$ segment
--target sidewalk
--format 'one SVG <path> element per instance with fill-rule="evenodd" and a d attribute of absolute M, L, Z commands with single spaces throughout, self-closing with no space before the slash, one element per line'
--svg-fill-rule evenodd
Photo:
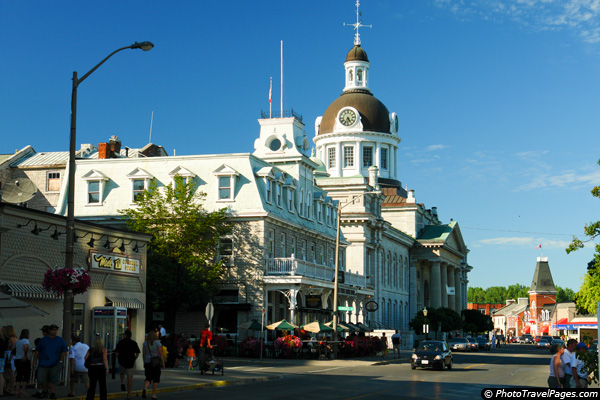
<path fill-rule="evenodd" d="M 233 385 L 274 380 L 282 377 L 276 370 L 268 374 L 251 373 L 238 368 L 246 366 L 266 364 L 285 365 L 352 365 L 376 366 L 408 362 L 411 352 L 403 351 L 400 359 L 394 359 L 390 353 L 386 358 L 378 357 L 371 357 L 355 359 L 322 360 L 306 359 L 276 359 L 266 358 L 262 360 L 242 358 L 223 358 L 224 368 L 224 374 L 210 372 L 202 376 L 198 370 L 189 371 L 185 368 L 170 368 L 162 370 L 161 381 L 158 386 L 157 394 L 188 390 L 200 389 L 208 387 Z M 108 399 L 125 399 L 127 393 L 121 390 L 120 374 L 116 374 L 114 381 L 111 373 L 107 378 Z M 57 386 L 56 391 L 56 398 L 61 399 L 85 399 L 85 386 L 79 382 L 75 387 L 75 397 L 66 397 L 70 391 L 70 386 Z M 131 397 L 141 399 L 144 382 L 144 371 L 137 370 L 134 376 Z M 32 396 L 35 392 L 34 388 L 29 388 L 27 392 Z M 147 398 L 151 399 L 151 386 L 147 392 Z M 96 388 L 96 398 L 100 397 L 99 392 Z"/>

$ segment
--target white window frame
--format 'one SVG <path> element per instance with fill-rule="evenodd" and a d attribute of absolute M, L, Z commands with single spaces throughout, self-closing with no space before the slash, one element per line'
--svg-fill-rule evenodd
<path fill-rule="evenodd" d="M 354 146 L 350 145 L 345 145 L 342 147 L 343 155 L 343 168 L 346 169 L 353 169 L 355 166 L 355 157 Z M 347 153 L 352 153 L 348 156 Z"/>
<path fill-rule="evenodd" d="M 380 150 L 380 155 L 381 161 L 380 159 L 381 168 L 384 170 L 388 170 L 389 164 L 389 152 L 387 147 L 382 147 Z"/>
<path fill-rule="evenodd" d="M 272 204 L 273 200 L 273 181 L 267 177 L 266 179 L 265 177 L 265 201 L 270 204 Z"/>
<path fill-rule="evenodd" d="M 229 266 L 234 265 L 234 243 L 233 236 L 228 235 L 219 239 L 218 248 L 219 246 L 218 255 L 218 260 L 223 261 L 223 265 Z M 224 240 L 230 241 L 231 243 L 230 249 L 230 254 L 223 254 L 223 250 L 227 248 L 222 244 Z"/>
<path fill-rule="evenodd" d="M 104 201 L 104 192 L 106 183 L 109 178 L 102 173 L 96 170 L 92 170 L 82 176 L 82 179 L 87 182 L 86 193 L 86 206 L 102 206 Z M 99 182 L 98 193 L 99 201 L 96 203 L 91 203 L 89 200 L 90 191 L 89 190 L 89 182 Z"/>
<path fill-rule="evenodd" d="M 328 156 L 328 169 L 331 169 L 336 168 L 336 148 L 334 147 L 329 147 L 327 152 Z"/>
<path fill-rule="evenodd" d="M 282 185 L 278 183 L 275 183 L 275 189 L 276 205 L 281 208 L 282 206 Z"/>
<path fill-rule="evenodd" d="M 217 170 L 213 171 L 213 175 L 215 176 L 216 180 L 216 202 L 231 202 L 235 201 L 235 189 L 239 173 L 229 166 L 223 163 Z M 222 197 L 220 192 L 221 188 L 220 183 L 222 177 L 229 177 L 229 185 L 230 195 L 228 198 Z M 225 189 L 227 187 L 222 187 Z"/>
<path fill-rule="evenodd" d="M 267 244 L 267 253 L 266 255 L 268 259 L 273 259 L 274 257 L 275 235 L 273 228 L 268 231 Z"/>
<path fill-rule="evenodd" d="M 319 200 L 317 203 L 317 221 L 320 223 L 322 223 L 322 211 L 323 205 Z"/>
<path fill-rule="evenodd" d="M 285 233 L 281 233 L 280 236 L 280 257 L 285 258 L 287 257 L 287 252 L 286 235 Z"/>
<path fill-rule="evenodd" d="M 290 213 L 294 213 L 295 203 L 295 190 L 292 186 L 288 187 L 288 209 Z"/>
<path fill-rule="evenodd" d="M 363 168 L 368 168 L 373 165 L 373 157 L 374 153 L 373 150 L 373 146 L 363 146 L 362 156 L 362 160 Z M 370 160 L 367 166 L 366 160 L 367 162 L 366 154 L 365 154 L 369 149 L 370 153 Z"/>
<path fill-rule="evenodd" d="M 313 210 L 312 205 L 312 198 L 311 193 L 308 193 L 307 196 L 307 200 L 306 204 L 307 210 L 307 214 L 306 216 L 307 218 L 312 220 L 313 218 L 312 214 L 311 214 Z"/>
<path fill-rule="evenodd" d="M 88 180 L 87 183 L 87 205 L 101 205 L 102 203 L 102 180 L 99 180 L 96 179 L 92 180 Z M 90 201 L 90 195 L 92 195 L 93 194 L 97 194 L 99 200 L 94 202 Z M 92 191 L 90 188 L 91 183 L 92 184 L 97 184 L 98 186 L 96 191 Z"/>
<path fill-rule="evenodd" d="M 46 192 L 53 193 L 60 192 L 62 175 L 61 171 L 47 171 L 46 174 Z M 58 180 L 57 187 L 55 190 L 50 190 L 50 183 L 51 179 L 53 181 Z M 57 177 L 53 177 L 51 178 L 51 175 L 55 175 L 55 174 L 59 175 Z"/>
<path fill-rule="evenodd" d="M 140 168 L 137 168 L 126 176 L 130 179 L 130 191 L 131 195 L 130 200 L 132 205 L 137 203 L 135 199 L 136 193 L 140 193 L 148 189 L 150 180 L 155 178 L 146 171 Z M 144 184 L 143 186 L 143 190 L 134 190 L 135 182 L 143 179 Z"/>
<path fill-rule="evenodd" d="M 300 193 L 298 209 L 298 213 L 300 216 L 304 216 L 304 190 L 302 189 L 301 188 Z"/>
<path fill-rule="evenodd" d="M 294 258 L 295 257 L 297 256 L 296 251 L 297 251 L 296 246 L 296 238 L 297 237 L 293 236 L 291 238 L 291 254 Z"/>
<path fill-rule="evenodd" d="M 229 175 L 222 175 L 217 177 L 217 191 L 218 201 L 229 201 L 233 200 L 233 176 Z M 222 196 L 222 190 L 229 190 L 229 196 Z M 222 185 L 222 181 L 225 183 L 226 180 L 228 180 L 228 185 Z"/>

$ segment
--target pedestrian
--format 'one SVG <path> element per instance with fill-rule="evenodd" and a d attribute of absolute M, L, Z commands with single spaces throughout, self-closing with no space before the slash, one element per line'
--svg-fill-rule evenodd
<path fill-rule="evenodd" d="M 38 379 L 38 371 L 35 367 L 35 363 L 32 363 L 32 367 L 34 371 L 34 377 L 37 385 L 37 389 L 38 389 L 36 393 L 32 395 L 32 397 L 41 398 L 43 393 L 47 391 L 47 384 L 41 384 Z M 42 337 L 48 336 L 48 331 L 49 327 L 48 325 L 44 325 L 40 330 L 42 331 Z M 42 338 L 39 337 L 34 340 L 34 347 L 36 350 Z M 35 358 L 35 353 L 34 354 L 34 360 Z"/>
<path fill-rule="evenodd" d="M 550 373 L 548 381 L 549 388 L 560 388 L 564 387 L 564 364 L 561 358 L 564 352 L 564 345 L 560 344 L 556 344 L 552 346 L 551 351 L 553 355 L 550 362 Z"/>
<path fill-rule="evenodd" d="M 400 358 L 401 337 L 401 335 L 397 329 L 394 334 L 391 337 L 394 355 L 394 358 Z"/>
<path fill-rule="evenodd" d="M 381 344 L 382 358 L 385 358 L 388 352 L 388 339 L 386 336 L 385 332 L 382 332 L 382 337 L 380 338 Z"/>
<path fill-rule="evenodd" d="M 576 352 L 574 352 L 571 359 L 572 377 L 570 384 L 570 388 L 588 388 L 588 378 L 589 376 L 586 368 L 586 364 L 582 356 L 587 353 L 587 346 L 582 341 L 576 345 Z"/>
<path fill-rule="evenodd" d="M 145 377 L 144 388 L 142 394 L 142 398 L 146 399 L 146 391 L 149 385 L 152 383 L 152 399 L 156 399 L 156 393 L 157 387 L 160 382 L 161 368 L 165 366 L 164 353 L 163 355 L 161 342 L 158 340 L 156 332 L 152 331 L 148 333 L 147 338 L 143 345 L 143 354 Z"/>
<path fill-rule="evenodd" d="M 94 400 L 96 391 L 96 385 L 99 385 L 100 400 L 107 400 L 107 393 L 106 376 L 109 372 L 107 356 L 107 351 L 101 339 L 98 336 L 93 343 L 93 347 L 88 350 L 85 358 L 85 362 L 87 366 L 89 379 L 89 386 L 87 392 L 86 400 Z"/>
<path fill-rule="evenodd" d="M 57 382 L 59 383 L 63 363 L 68 351 L 66 343 L 62 337 L 58 336 L 58 326 L 53 324 L 48 327 L 47 336 L 44 336 L 36 347 L 36 352 L 33 366 L 37 366 L 37 374 L 38 382 L 43 385 L 47 385 L 47 390 L 41 394 L 42 398 L 47 397 L 51 399 L 56 399 L 55 391 Z"/>
<path fill-rule="evenodd" d="M 561 359 L 564 365 L 565 376 L 564 383 L 564 388 L 570 388 L 570 384 L 572 376 L 571 361 L 573 355 L 575 351 L 577 344 L 577 340 L 573 339 L 569 339 L 566 343 L 566 347 L 562 355 L 561 354 Z"/>
<path fill-rule="evenodd" d="M 167 335 L 166 330 L 162 324 L 159 324 L 158 326 L 159 336 L 159 340 L 163 340 L 166 336 Z"/>
<path fill-rule="evenodd" d="M 14 362 L 15 348 L 17 340 L 16 330 L 13 326 L 9 325 L 3 327 L 5 337 L 7 341 L 7 347 L 4 353 L 5 363 L 4 373 L 5 375 L 5 382 L 4 395 L 14 396 L 15 392 L 15 369 Z"/>
<path fill-rule="evenodd" d="M 0 396 L 4 396 L 4 378 L 5 356 L 5 352 L 8 347 L 7 343 L 8 343 L 4 335 L 4 330 L 0 328 Z"/>
<path fill-rule="evenodd" d="M 67 397 L 75 397 L 74 389 L 76 383 L 81 383 L 85 385 L 86 391 L 86 395 L 89 388 L 89 377 L 88 370 L 85 366 L 85 358 L 89 350 L 89 346 L 81 341 L 80 336 L 74 335 L 72 339 L 72 347 L 69 352 L 70 366 L 70 392 Z"/>
<path fill-rule="evenodd" d="M 16 369 L 15 386 L 15 397 L 29 397 L 26 391 L 27 386 L 31 373 L 31 363 L 29 335 L 29 329 L 22 329 L 19 339 L 16 343 L 14 361 Z"/>
<path fill-rule="evenodd" d="M 193 370 L 193 361 L 197 360 L 196 359 L 196 357 L 195 352 L 193 348 L 192 343 L 189 343 L 188 346 L 187 352 L 186 352 L 188 363 L 188 370 Z"/>
<path fill-rule="evenodd" d="M 117 345 L 115 351 L 119 364 L 121 383 L 121 391 L 127 391 L 126 399 L 130 400 L 133 383 L 133 376 L 135 372 L 135 364 L 140 352 L 137 342 L 131 339 L 132 333 L 128 328 L 124 333 L 124 337 Z M 127 387 L 125 387 L 125 377 L 127 377 Z"/>

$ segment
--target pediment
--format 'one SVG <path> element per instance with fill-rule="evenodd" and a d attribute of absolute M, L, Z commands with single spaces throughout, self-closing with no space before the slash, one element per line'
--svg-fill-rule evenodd
<path fill-rule="evenodd" d="M 215 170 L 213 172 L 214 175 L 221 176 L 226 176 L 239 175 L 239 173 L 234 169 L 227 164 L 223 164 Z"/>
<path fill-rule="evenodd" d="M 128 178 L 133 179 L 154 179 L 154 176 L 145 170 L 141 168 L 136 168 L 128 174 L 127 175 Z"/>
<path fill-rule="evenodd" d="M 87 181 L 96 180 L 109 180 L 109 179 L 106 175 L 99 171 L 98 170 L 92 169 L 82 176 L 82 179 Z"/>
<path fill-rule="evenodd" d="M 275 170 L 274 172 L 274 167 L 270 166 L 266 167 L 264 167 L 260 169 L 256 172 L 256 176 L 258 176 L 264 178 L 276 179 Z"/>
<path fill-rule="evenodd" d="M 184 177 L 192 177 L 190 178 L 196 177 L 196 174 L 192 172 L 186 168 L 181 166 L 179 166 L 173 170 L 168 174 L 173 177 L 177 175 Z"/>

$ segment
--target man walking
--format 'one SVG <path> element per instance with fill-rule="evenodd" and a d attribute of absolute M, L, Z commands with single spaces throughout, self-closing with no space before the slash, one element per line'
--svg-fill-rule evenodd
<path fill-rule="evenodd" d="M 42 393 L 41 398 L 45 398 L 56 399 L 55 391 L 57 382 L 59 383 L 63 362 L 68 350 L 66 343 L 63 338 L 57 335 L 58 331 L 58 326 L 53 324 L 48 327 L 48 335 L 42 338 L 36 348 L 36 354 L 34 364 L 37 363 L 38 371 L 38 381 L 41 385 L 48 384 L 49 393 L 46 391 Z"/>
<path fill-rule="evenodd" d="M 139 345 L 135 341 L 131 339 L 132 333 L 128 328 L 124 333 L 124 338 L 120 341 L 118 343 L 115 350 L 115 355 L 117 356 L 120 368 L 121 386 L 122 391 L 127 391 L 126 399 L 130 400 L 133 382 L 133 377 L 135 370 L 135 363 L 140 353 Z M 125 377 L 127 377 L 127 386 L 125 389 Z"/>
<path fill-rule="evenodd" d="M 70 365 L 70 374 L 71 378 L 70 383 L 71 390 L 67 397 L 75 397 L 74 388 L 75 390 L 75 383 L 79 382 L 84 384 L 86 388 L 86 394 L 89 387 L 89 377 L 87 368 L 85 366 L 85 357 L 89 349 L 89 346 L 81 342 L 80 337 L 75 335 L 73 338 L 73 345 L 69 353 Z"/>
<path fill-rule="evenodd" d="M 393 347 L 394 357 L 395 358 L 400 358 L 401 337 L 401 335 L 397 329 L 394 334 L 391 337 Z M 397 357 L 396 355 L 397 352 Z"/>
<path fill-rule="evenodd" d="M 571 362 L 571 366 L 573 379 L 571 380 L 570 385 L 571 388 L 588 388 L 588 373 L 585 367 L 585 361 L 581 358 L 588 350 L 586 345 L 582 341 L 576 345 L 576 352 L 572 354 Z"/>
<path fill-rule="evenodd" d="M 562 355 L 561 354 L 561 359 L 564 364 L 565 375 L 564 378 L 564 388 L 570 388 L 570 384 L 572 376 L 572 371 L 571 360 L 574 354 L 577 344 L 577 340 L 573 339 L 569 339 L 567 342 L 566 347 Z"/>

